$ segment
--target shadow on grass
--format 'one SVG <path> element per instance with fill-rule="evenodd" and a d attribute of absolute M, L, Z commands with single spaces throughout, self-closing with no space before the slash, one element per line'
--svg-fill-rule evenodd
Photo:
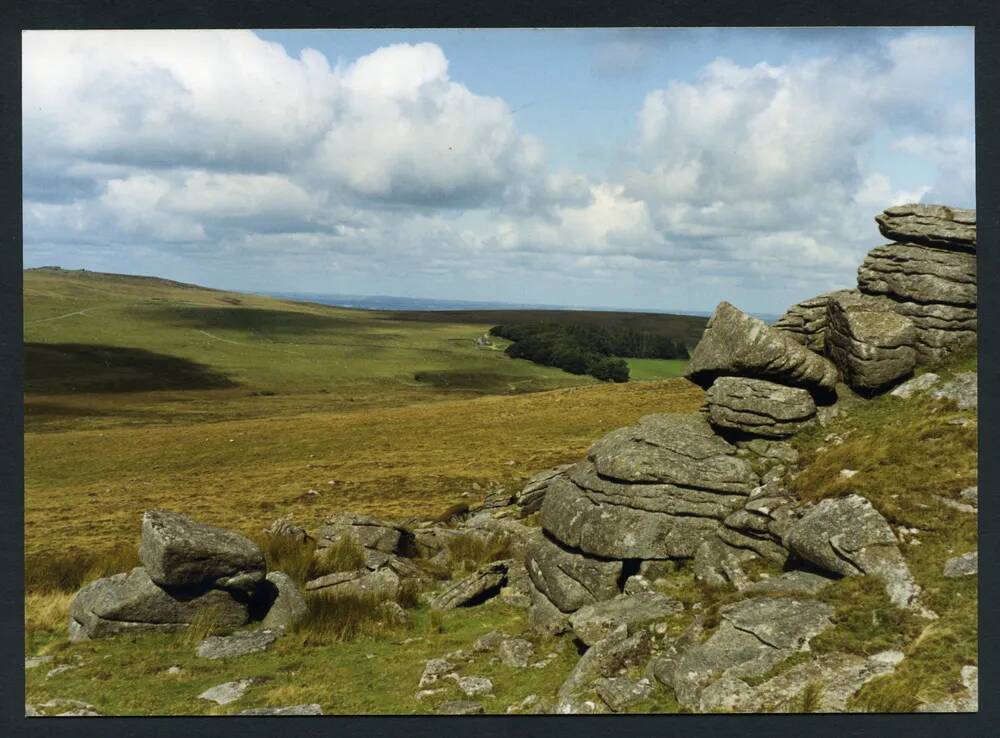
<path fill-rule="evenodd" d="M 205 330 L 232 330 L 262 333 L 275 336 L 288 335 L 304 335 L 326 332 L 353 333 L 370 329 L 370 324 L 364 321 L 335 316 L 329 316 L 285 310 L 273 310 L 260 308 L 242 307 L 225 308 L 221 307 L 167 307 L 143 308 L 144 317 L 179 326 Z"/>
<path fill-rule="evenodd" d="M 141 349 L 101 345 L 61 343 L 25 343 L 24 348 L 25 374 L 24 388 L 27 393 L 50 394 L 68 394 L 80 392 L 122 392 L 191 389 L 219 389 L 239 386 L 232 379 L 208 366 L 180 357 L 152 352 Z"/>

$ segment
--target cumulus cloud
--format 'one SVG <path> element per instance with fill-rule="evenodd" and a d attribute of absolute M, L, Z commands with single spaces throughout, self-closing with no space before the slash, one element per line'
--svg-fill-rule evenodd
<path fill-rule="evenodd" d="M 634 144 L 615 170 L 584 175 L 548 158 L 545 140 L 521 130 L 506 100 L 478 92 L 452 77 L 446 53 L 434 43 L 396 44 L 332 65 L 323 54 L 308 48 L 296 56 L 248 31 L 31 32 L 24 35 L 24 173 L 26 254 L 37 260 L 73 250 L 103 267 L 138 257 L 157 265 L 220 265 L 218 273 L 262 271 L 295 289 L 306 277 L 313 290 L 326 272 L 352 283 L 363 277 L 403 290 L 409 278 L 442 285 L 481 283 L 491 294 L 469 295 L 533 301 L 709 308 L 718 296 L 744 296 L 750 307 L 774 306 L 850 282 L 861 255 L 877 238 L 871 215 L 887 205 L 928 198 L 972 206 L 975 178 L 971 92 L 956 89 L 955 80 L 968 80 L 972 52 L 963 38 L 916 31 L 821 56 L 801 55 L 784 64 L 742 65 L 722 57 L 705 66 L 697 78 L 656 83 L 635 112 Z M 619 34 L 595 52 L 601 72 L 620 74 L 642 67 L 657 47 L 644 37 Z M 889 160 L 919 161 L 923 167 L 903 181 L 885 166 Z"/>

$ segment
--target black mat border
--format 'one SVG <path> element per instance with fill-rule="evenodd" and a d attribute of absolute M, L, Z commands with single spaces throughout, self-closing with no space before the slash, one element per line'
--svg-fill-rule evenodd
<path fill-rule="evenodd" d="M 992 440 L 998 425 L 998 337 L 995 322 L 999 287 L 997 250 L 1000 242 L 1000 195 L 997 186 L 1000 72 L 996 58 L 1000 43 L 1000 22 L 994 2 L 971 0 L 880 0 L 876 2 L 770 2 L 765 7 L 740 0 L 648 0 L 531 2 L 374 0 L 362 3 L 337 0 L 234 0 L 149 2 L 135 1 L 26 0 L 0 3 L 0 331 L 0 572 L 0 674 L 3 680 L 0 726 L 3 735 L 132 736 L 319 736 L 458 735 L 495 736 L 572 735 L 576 738 L 684 733 L 695 736 L 799 735 L 819 736 L 984 736 L 998 733 L 997 627 L 991 615 L 997 612 L 998 523 L 996 446 Z M 23 719 L 23 426 L 22 407 L 20 30 L 40 28 L 310 28 L 696 26 L 848 26 L 972 25 L 976 27 L 977 189 L 980 328 L 980 536 L 980 712 L 976 715 L 714 716 L 488 716 L 465 718 L 381 716 L 304 718 L 131 718 Z"/>

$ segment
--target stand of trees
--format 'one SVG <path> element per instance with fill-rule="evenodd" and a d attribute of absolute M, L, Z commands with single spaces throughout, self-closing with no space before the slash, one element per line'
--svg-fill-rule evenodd
<path fill-rule="evenodd" d="M 662 335 L 631 330 L 612 329 L 595 326 L 546 322 L 500 324 L 491 329 L 490 334 L 514 341 L 505 352 L 513 358 L 524 358 L 540 364 L 557 367 L 575 374 L 588 374 L 605 381 L 626 382 L 630 378 L 626 361 L 615 357 L 624 356 L 639 358 L 689 358 L 684 344 Z"/>

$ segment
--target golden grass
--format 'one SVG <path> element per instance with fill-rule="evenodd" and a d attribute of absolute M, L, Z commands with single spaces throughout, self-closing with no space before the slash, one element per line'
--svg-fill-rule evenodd
<path fill-rule="evenodd" d="M 485 537 L 474 534 L 465 534 L 448 539 L 447 546 L 453 567 L 468 572 L 473 572 L 481 566 L 488 563 L 508 558 L 510 554 L 511 538 L 506 534 L 492 534 Z"/>
<path fill-rule="evenodd" d="M 42 632 L 56 632 L 66 625 L 69 614 L 69 608 L 74 595 L 72 592 L 49 591 L 47 592 L 30 592 L 26 594 L 24 607 L 26 635 Z"/>
<path fill-rule="evenodd" d="M 74 547 L 84 549 L 104 548 L 134 540 L 143 511 L 157 506 L 180 510 L 196 519 L 254 534 L 280 514 L 294 513 L 296 520 L 317 522 L 326 514 L 343 510 L 400 518 L 454 504 L 477 482 L 484 488 L 521 482 L 542 468 L 578 459 L 603 434 L 652 412 L 693 412 L 701 403 L 703 391 L 684 379 L 587 387 L 522 395 L 430 402 L 402 407 L 208 423 L 177 422 L 171 425 L 108 428 L 100 431 L 28 432 L 25 436 L 25 543 L 27 553 Z"/>

